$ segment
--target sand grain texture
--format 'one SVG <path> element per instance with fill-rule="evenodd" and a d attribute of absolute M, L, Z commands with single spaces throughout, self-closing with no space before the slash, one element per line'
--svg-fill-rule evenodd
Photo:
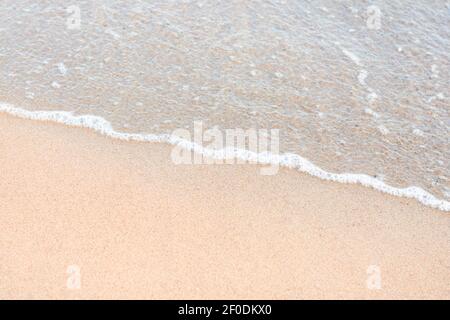
<path fill-rule="evenodd" d="M 283 168 L 277 176 L 260 176 L 258 167 L 253 165 L 219 165 L 175 166 L 169 158 L 171 147 L 166 145 L 117 141 L 100 136 L 87 130 L 48 123 L 42 123 L 0 115 L 0 267 L 0 298 L 55 298 L 59 299 L 98 298 L 206 299 L 337 298 L 450 298 L 450 215 L 425 207 L 412 200 L 393 197 L 359 186 L 326 182 Z M 381 290 L 369 290 L 366 285 L 369 265 L 378 265 L 381 271 Z M 67 267 L 75 264 L 81 269 L 81 289 L 67 289 Z"/>

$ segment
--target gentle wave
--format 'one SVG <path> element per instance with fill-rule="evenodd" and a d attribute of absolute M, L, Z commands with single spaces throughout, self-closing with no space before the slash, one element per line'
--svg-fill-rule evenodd
<path fill-rule="evenodd" d="M 409 198 L 413 198 L 427 206 L 448 212 L 450 211 L 450 202 L 437 198 L 428 192 L 419 187 L 413 186 L 405 188 L 398 188 L 387 185 L 382 181 L 365 174 L 360 174 L 344 173 L 340 174 L 328 172 L 318 167 L 308 160 L 296 154 L 290 153 L 284 153 L 279 155 L 268 153 L 259 154 L 254 152 L 240 149 L 234 149 L 232 156 L 239 159 L 251 162 L 258 162 L 259 164 L 278 165 L 299 170 L 324 180 L 346 183 L 360 184 L 367 187 L 371 187 L 382 192 L 396 196 Z M 7 103 L 0 102 L 0 112 L 6 113 L 20 118 L 43 121 L 50 121 L 71 126 L 89 128 L 100 134 L 116 139 L 129 141 L 150 142 L 158 142 L 167 143 L 173 145 L 178 145 L 186 149 L 214 159 L 224 159 L 231 154 L 228 149 L 217 150 L 209 149 L 187 140 L 182 139 L 176 136 L 167 134 L 140 134 L 120 132 L 114 130 L 110 122 L 101 117 L 90 115 L 82 115 L 78 116 L 66 111 L 29 111 Z"/>

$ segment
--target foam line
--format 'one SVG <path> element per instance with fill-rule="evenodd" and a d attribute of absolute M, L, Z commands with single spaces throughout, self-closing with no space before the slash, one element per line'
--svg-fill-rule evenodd
<path fill-rule="evenodd" d="M 318 167 L 308 160 L 296 154 L 288 153 L 277 155 L 269 153 L 256 153 L 249 151 L 240 149 L 226 150 L 228 149 L 217 150 L 209 149 L 194 143 L 169 134 L 141 134 L 117 132 L 113 128 L 110 122 L 101 117 L 90 115 L 85 115 L 75 116 L 72 112 L 60 111 L 30 111 L 16 107 L 10 104 L 0 102 L 0 112 L 7 113 L 14 116 L 22 118 L 43 121 L 50 121 L 71 126 L 89 128 L 103 135 L 116 139 L 129 141 L 152 142 L 161 142 L 173 145 L 178 145 L 188 150 L 196 152 L 200 154 L 217 159 L 224 159 L 231 155 L 237 158 L 248 161 L 257 162 L 261 164 L 278 165 L 299 170 L 324 180 L 353 184 L 360 184 L 367 187 L 371 187 L 382 192 L 396 196 L 415 199 L 424 205 L 444 211 L 450 212 L 450 202 L 437 198 L 421 188 L 415 186 L 411 186 L 406 188 L 398 188 L 387 185 L 382 181 L 365 174 L 342 173 L 342 174 L 328 172 Z"/>

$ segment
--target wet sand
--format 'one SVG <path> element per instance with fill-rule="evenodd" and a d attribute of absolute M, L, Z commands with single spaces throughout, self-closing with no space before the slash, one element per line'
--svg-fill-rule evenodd
<path fill-rule="evenodd" d="M 170 159 L 171 145 L 125 142 L 104 137 L 84 129 L 20 119 L 1 114 L 0 119 L 0 228 L 0 298 L 82 299 L 87 298 L 215 299 L 356 298 L 372 299 L 397 298 L 450 299 L 450 214 L 422 206 L 414 200 L 390 196 L 364 187 L 327 182 L 284 168 L 275 176 L 262 176 L 257 165 L 174 165 Z"/>

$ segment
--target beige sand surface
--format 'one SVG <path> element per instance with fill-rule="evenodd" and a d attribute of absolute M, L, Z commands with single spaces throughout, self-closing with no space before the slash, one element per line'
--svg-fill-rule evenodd
<path fill-rule="evenodd" d="M 261 176 L 256 165 L 174 165 L 170 160 L 171 147 L 166 145 L 116 141 L 83 129 L 26 120 L 0 114 L 0 298 L 192 298 L 196 299 L 229 298 L 450 298 L 450 215 L 421 205 L 412 200 L 393 197 L 359 186 L 326 182 L 292 170 L 283 169 L 275 176 Z M 380 271 L 381 289 L 369 289 L 366 282 L 375 283 L 377 267 Z M 81 281 L 76 281 L 78 267 Z"/>

